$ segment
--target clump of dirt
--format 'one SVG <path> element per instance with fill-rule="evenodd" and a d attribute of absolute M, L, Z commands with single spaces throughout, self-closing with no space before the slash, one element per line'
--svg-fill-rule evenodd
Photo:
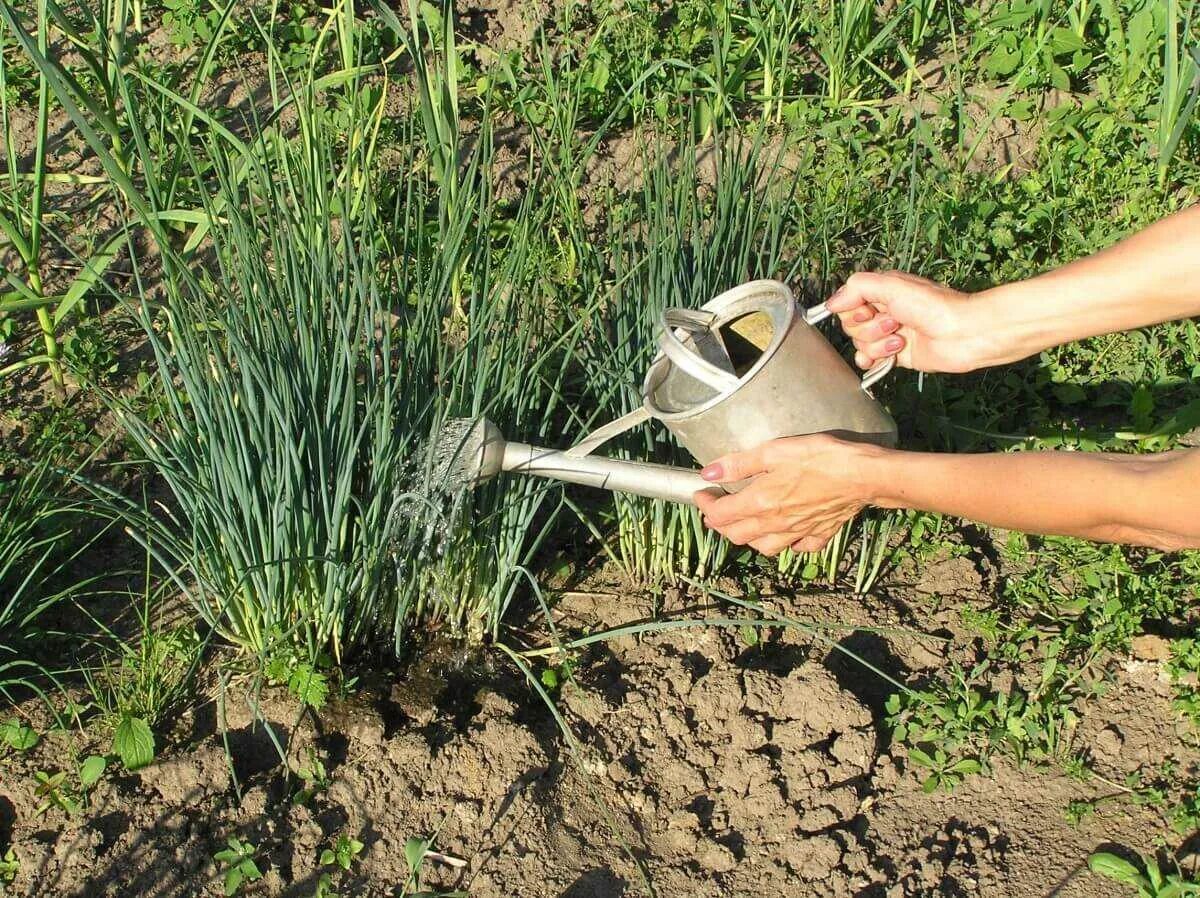
<path fill-rule="evenodd" d="M 595 677 L 596 689 L 569 693 L 566 706 L 590 728 L 589 739 L 607 759 L 606 775 L 618 795 L 645 823 L 645 839 L 667 893 L 682 892 L 698 878 L 714 884 L 722 894 L 779 894 L 801 882 L 822 882 L 836 894 L 869 885 L 869 864 L 852 826 L 869 791 L 869 775 L 875 763 L 876 739 L 869 710 L 801 646 L 774 647 L 762 653 L 750 652 L 720 664 L 724 639 L 714 631 L 684 631 L 629 646 L 620 654 L 619 675 Z"/>

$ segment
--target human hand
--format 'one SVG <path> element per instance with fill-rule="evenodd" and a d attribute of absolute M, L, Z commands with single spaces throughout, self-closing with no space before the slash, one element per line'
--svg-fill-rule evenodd
<path fill-rule="evenodd" d="M 990 330 L 974 320 L 977 316 L 970 295 L 904 272 L 860 272 L 852 275 L 827 302 L 828 308 L 838 316 L 844 330 L 854 343 L 856 364 L 865 370 L 888 356 L 895 356 L 900 365 L 920 371 L 963 373 L 990 363 L 987 342 Z"/>
<path fill-rule="evenodd" d="M 738 544 L 745 544 L 770 557 L 789 547 L 797 551 L 820 551 L 841 526 L 870 502 L 874 492 L 868 472 L 871 457 L 886 451 L 872 445 L 844 441 L 822 433 L 774 440 L 749 451 L 725 455 L 703 468 L 700 474 L 712 483 L 731 483 L 754 477 L 740 492 L 716 498 L 707 490 L 694 494 L 706 525 Z"/>

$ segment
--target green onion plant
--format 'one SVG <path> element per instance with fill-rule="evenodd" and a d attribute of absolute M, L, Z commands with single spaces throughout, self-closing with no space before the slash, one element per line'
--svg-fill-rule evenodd
<path fill-rule="evenodd" d="M 1200 56 L 1196 45 L 1187 46 L 1186 37 L 1191 34 L 1195 2 L 1188 2 L 1182 11 L 1178 0 L 1165 0 L 1163 20 L 1163 49 L 1161 86 L 1157 106 L 1157 118 L 1155 130 L 1155 143 L 1157 152 L 1159 187 L 1165 187 L 1170 165 L 1200 97 Z"/>
<path fill-rule="evenodd" d="M 396 171 L 381 171 L 372 138 L 331 144 L 328 117 L 347 113 L 377 132 L 384 97 L 345 71 L 289 86 L 280 100 L 296 117 L 287 134 L 279 128 L 280 106 L 246 125 L 252 136 L 242 140 L 178 92 L 162 90 L 163 102 L 144 106 L 139 124 L 161 141 L 135 140 L 131 166 L 149 174 L 142 190 L 115 156 L 103 125 L 54 63 L 36 55 L 130 211 L 127 233 L 145 232 L 155 241 L 161 272 L 129 242 L 135 270 L 136 313 L 156 362 L 159 415 L 152 422 L 118 397 L 113 400 L 132 440 L 169 490 L 172 499 L 150 514 L 110 490 L 97 487 L 220 637 L 263 659 L 285 649 L 340 661 L 353 649 L 383 640 L 399 651 L 418 621 L 475 640 L 494 631 L 556 509 L 557 488 L 530 481 L 490 486 L 449 501 L 431 484 L 437 432 L 446 418 L 487 414 L 508 431 L 543 440 L 555 424 L 562 361 L 575 328 L 557 309 L 526 249 L 543 227 L 535 190 L 514 210 L 493 202 L 488 177 L 493 149 L 485 127 L 465 154 L 452 131 L 443 166 L 431 168 L 412 125 Z M 162 225 L 162 166 L 179 166 L 184 179 L 207 184 L 186 240 Z M 137 74 L 120 72 L 121 91 L 131 97 Z M 456 214 L 441 214 L 452 182 Z"/>
<path fill-rule="evenodd" d="M 793 223 L 789 208 L 797 174 L 786 167 L 784 151 L 768 151 L 759 143 L 701 145 L 685 136 L 670 152 L 646 150 L 645 181 L 630 203 L 611 208 L 607 241 L 598 252 L 579 246 L 581 258 L 591 252 L 602 297 L 598 316 L 581 347 L 586 377 L 581 405 L 591 414 L 584 427 L 618 417 L 641 405 L 642 378 L 656 352 L 656 327 L 661 312 L 670 306 L 698 307 L 723 291 L 755 277 L 790 278 L 783 260 L 785 240 Z M 704 577 L 719 572 L 728 554 L 728 544 L 704 527 L 696 509 L 616 494 L 602 515 L 584 514 L 595 533 L 605 533 L 610 514 L 613 538 L 604 540 L 610 554 L 633 581 L 650 584 L 671 580 L 680 575 Z M 622 457 L 693 466 L 694 462 L 658 424 L 651 423 L 605 447 L 603 451 Z M 713 186 L 704 185 L 700 165 L 712 165 Z"/>
<path fill-rule="evenodd" d="M 58 482 L 52 460 L 48 457 L 31 464 L 19 465 L 16 470 L 0 475 L 0 697 L 14 701 L 14 690 L 18 685 L 34 688 L 47 672 L 36 662 L 31 648 L 38 617 L 54 604 L 77 591 L 83 584 L 70 582 L 70 563 L 80 550 L 78 541 L 73 538 L 72 516 L 78 510 L 73 503 L 56 499 L 54 487 Z"/>

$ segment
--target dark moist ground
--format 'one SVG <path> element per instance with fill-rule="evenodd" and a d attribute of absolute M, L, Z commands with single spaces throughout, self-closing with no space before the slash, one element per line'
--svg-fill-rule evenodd
<path fill-rule="evenodd" d="M 52 735 L 27 754 L 4 756 L 0 795 L 0 843 L 13 842 L 21 865 L 13 890 L 20 896 L 181 896 L 221 894 L 220 873 L 211 858 L 232 834 L 256 844 L 265 877 L 243 894 L 309 896 L 316 890 L 320 853 L 340 832 L 354 835 L 367 846 L 351 872 L 333 879 L 341 896 L 401 895 L 406 876 L 405 841 L 441 829 L 436 848 L 468 862 L 465 870 L 428 862 L 429 881 L 482 898 L 612 898 L 645 893 L 633 852 L 661 898 L 708 896 L 1117 896 L 1123 890 L 1086 872 L 1087 853 L 1113 844 L 1148 851 L 1167 827 L 1157 810 L 1124 802 L 1106 803 L 1076 828 L 1063 817 L 1067 801 L 1109 794 L 1108 787 L 996 761 L 992 775 L 972 777 L 951 794 L 926 795 L 900 747 L 890 750 L 878 716 L 889 688 L 877 676 L 793 631 L 753 648 L 735 633 L 703 627 L 602 643 L 593 648 L 559 701 L 584 749 L 576 764 L 545 707 L 520 676 L 498 663 L 489 670 L 377 672 L 378 685 L 297 725 L 295 703 L 277 691 L 258 696 L 258 706 L 295 765 L 315 750 L 325 759 L 331 784 L 304 806 L 290 801 L 298 783 L 284 784 L 274 744 L 241 691 L 226 695 L 229 749 L 244 798 L 236 801 L 215 701 L 179 720 L 180 743 L 139 774 L 105 774 L 82 818 L 68 819 L 56 809 L 36 818 L 33 771 L 59 769 L 69 747 Z M 1074 749 L 1090 751 L 1099 772 L 1118 783 L 1128 772 L 1174 753 L 1193 774 L 1198 759 L 1175 734 L 1169 691 L 1159 662 L 1131 660 L 1118 666 L 1107 692 L 1089 708 L 1075 734 Z M 970 558 L 959 557 L 927 565 L 920 577 L 892 574 L 886 598 L 814 593 L 790 601 L 794 616 L 951 635 L 959 627 L 954 612 L 933 612 L 937 595 L 958 603 L 983 600 L 988 589 Z M 937 637 L 857 631 L 842 642 L 899 677 L 939 668 L 949 661 Z M 645 617 L 649 603 L 593 582 L 593 592 L 568 594 L 556 611 L 561 629 L 602 628 Z"/>

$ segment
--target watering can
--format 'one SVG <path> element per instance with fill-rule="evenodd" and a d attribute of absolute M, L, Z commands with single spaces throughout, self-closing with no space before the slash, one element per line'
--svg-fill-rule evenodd
<path fill-rule="evenodd" d="M 659 420 L 702 466 L 727 453 L 746 450 L 779 437 L 826 432 L 845 438 L 891 446 L 896 442 L 896 424 L 868 390 L 894 368 L 894 358 L 884 359 L 860 378 L 814 326 L 832 315 L 824 304 L 802 310 L 787 285 L 773 280 L 756 280 L 726 291 L 697 310 L 675 308 L 664 311 L 659 320 L 659 349 L 644 379 L 642 406 L 594 431 L 570 449 L 561 451 L 508 441 L 486 419 L 474 423 L 457 451 L 468 480 L 479 481 L 502 471 L 537 475 L 691 505 L 695 491 L 718 489 L 735 492 L 742 484 L 715 485 L 703 480 L 695 469 L 607 458 L 592 454 L 612 438 L 652 419 Z"/>

